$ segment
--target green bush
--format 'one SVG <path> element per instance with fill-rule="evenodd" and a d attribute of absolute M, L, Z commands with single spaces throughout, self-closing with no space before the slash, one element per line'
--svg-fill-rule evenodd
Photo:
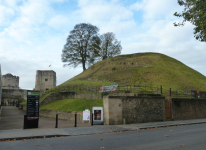
<path fill-rule="evenodd" d="M 101 92 L 101 95 L 102 99 L 104 95 L 105 96 L 109 95 L 109 92 Z"/>
<path fill-rule="evenodd" d="M 19 104 L 23 102 L 24 102 L 26 101 L 22 98 L 19 98 L 18 101 Z"/>
<path fill-rule="evenodd" d="M 126 90 L 125 93 L 130 93 L 130 91 L 128 90 Z"/>

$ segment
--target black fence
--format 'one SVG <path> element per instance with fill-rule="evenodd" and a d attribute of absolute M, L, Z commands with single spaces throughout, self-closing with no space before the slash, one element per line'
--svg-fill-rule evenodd
<path fill-rule="evenodd" d="M 111 92 L 106 92 L 109 93 L 111 95 L 123 95 L 124 93 L 132 93 L 135 95 L 140 95 L 160 96 L 158 95 L 164 96 L 167 98 L 191 98 L 191 90 L 174 89 L 165 87 L 161 85 L 151 85 L 153 84 L 147 85 L 130 85 L 126 84 L 124 85 L 119 85 L 116 90 Z M 43 93 L 41 93 L 41 97 L 45 97 L 51 93 L 68 92 L 75 94 L 78 94 L 97 93 L 101 94 L 100 90 L 100 86 L 95 86 L 87 87 L 75 85 L 71 86 L 69 86 L 55 87 L 48 90 Z M 126 94 L 128 95 L 130 94 Z"/>

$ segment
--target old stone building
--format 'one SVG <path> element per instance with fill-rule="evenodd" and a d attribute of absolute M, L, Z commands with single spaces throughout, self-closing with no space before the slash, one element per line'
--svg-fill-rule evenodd
<path fill-rule="evenodd" d="M 7 74 L 2 76 L 2 89 L 19 89 L 19 77 L 17 76 L 13 76 L 12 74 L 8 73 Z"/>
<path fill-rule="evenodd" d="M 26 100 L 27 98 L 27 90 L 23 89 L 20 89 L 19 86 L 19 77 L 17 76 L 15 76 L 9 73 L 6 73 L 8 74 L 2 76 L 1 79 L 1 85 L 2 83 L 1 88 L 2 88 L 1 99 L 1 105 L 9 105 L 7 104 L 14 102 L 12 101 L 17 102 L 20 98 Z"/>
<path fill-rule="evenodd" d="M 35 90 L 42 92 L 43 92 L 51 88 L 56 86 L 56 72 L 52 70 L 37 70 L 36 73 L 36 79 L 35 86 Z"/>

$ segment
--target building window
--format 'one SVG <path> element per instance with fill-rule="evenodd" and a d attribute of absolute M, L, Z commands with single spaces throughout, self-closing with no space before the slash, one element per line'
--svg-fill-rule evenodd
<path fill-rule="evenodd" d="M 48 81 L 48 79 L 45 79 L 45 81 Z"/>

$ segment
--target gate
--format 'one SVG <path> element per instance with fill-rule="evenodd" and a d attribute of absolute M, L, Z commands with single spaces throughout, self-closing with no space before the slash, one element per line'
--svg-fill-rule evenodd
<path fill-rule="evenodd" d="M 167 101 L 165 101 L 165 107 L 166 119 L 171 119 L 171 110 L 170 99 Z"/>

